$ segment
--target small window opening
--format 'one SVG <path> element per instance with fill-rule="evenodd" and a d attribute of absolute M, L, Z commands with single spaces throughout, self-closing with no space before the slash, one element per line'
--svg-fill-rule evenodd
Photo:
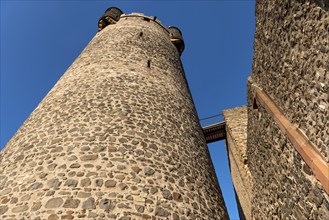
<path fill-rule="evenodd" d="M 254 98 L 253 103 L 253 109 L 258 109 L 258 105 L 256 99 L 257 98 Z"/>
<path fill-rule="evenodd" d="M 151 64 L 151 60 L 148 60 L 147 63 L 147 67 L 150 68 Z"/>
<path fill-rule="evenodd" d="M 139 36 L 142 37 L 143 36 L 143 32 L 140 32 Z"/>

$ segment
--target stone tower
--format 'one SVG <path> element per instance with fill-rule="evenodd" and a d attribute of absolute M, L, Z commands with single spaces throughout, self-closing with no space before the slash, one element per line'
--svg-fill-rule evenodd
<path fill-rule="evenodd" d="M 0 219 L 156 219 L 217 219 L 228 219 L 226 210 L 193 102 L 186 81 L 180 59 L 184 46 L 180 31 L 176 28 L 166 28 L 154 17 L 150 17 L 139 14 L 124 14 L 117 8 L 108 9 L 99 22 L 99 31 L 89 44 L 7 144 L 0 155 Z"/>
<path fill-rule="evenodd" d="M 329 48 L 329 1 L 275 1 L 256 1 L 256 28 L 254 46 L 253 69 L 248 81 L 248 106 L 247 149 L 248 165 L 253 181 L 252 205 L 251 211 L 255 219 L 263 219 L 269 216 L 280 219 L 329 219 L 329 123 L 328 116 Z"/>
<path fill-rule="evenodd" d="M 252 73 L 248 80 L 248 106 L 231 109 L 223 111 L 226 124 L 226 140 L 229 156 L 231 174 L 240 208 L 241 219 L 316 219 L 329 219 L 329 126 L 328 113 L 329 101 L 328 97 L 329 67 L 329 1 L 292 1 L 288 0 L 280 1 L 264 1 L 258 0 L 256 4 L 256 29 L 254 43 L 254 52 Z"/>

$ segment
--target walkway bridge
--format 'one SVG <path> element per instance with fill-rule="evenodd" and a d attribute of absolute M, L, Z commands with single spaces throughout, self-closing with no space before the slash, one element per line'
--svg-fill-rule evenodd
<path fill-rule="evenodd" d="M 202 127 L 203 132 L 207 143 L 217 142 L 216 141 L 227 139 L 226 138 L 226 128 L 225 130 L 226 124 L 224 120 L 223 122 L 221 122 L 206 126 Z"/>
<path fill-rule="evenodd" d="M 224 115 L 220 114 L 216 114 L 218 115 L 211 116 L 206 118 L 200 119 L 200 121 L 202 128 L 206 141 L 207 144 L 210 143 L 226 139 L 226 124 L 224 120 L 223 122 L 222 116 Z"/>

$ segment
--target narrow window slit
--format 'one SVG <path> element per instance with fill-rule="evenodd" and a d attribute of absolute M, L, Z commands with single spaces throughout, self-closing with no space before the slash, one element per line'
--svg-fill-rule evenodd
<path fill-rule="evenodd" d="M 139 36 L 142 37 L 143 36 L 143 32 L 140 32 Z"/>
<path fill-rule="evenodd" d="M 258 109 L 258 105 L 256 99 L 257 98 L 254 98 L 253 103 L 253 109 Z"/>
<path fill-rule="evenodd" d="M 148 60 L 147 63 L 147 67 L 150 68 L 151 64 L 151 60 Z"/>

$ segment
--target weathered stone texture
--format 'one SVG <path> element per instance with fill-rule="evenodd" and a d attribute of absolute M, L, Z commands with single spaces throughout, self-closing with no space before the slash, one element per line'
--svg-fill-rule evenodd
<path fill-rule="evenodd" d="M 238 205 L 240 205 L 242 210 L 239 210 L 240 216 L 244 216 L 245 219 L 251 219 L 251 209 L 252 187 L 252 180 L 247 161 L 247 121 L 248 123 L 247 107 L 245 106 L 224 110 L 223 114 L 226 125 L 226 143 L 229 160 L 230 168 L 231 175 L 233 184 L 236 192 Z"/>
<path fill-rule="evenodd" d="M 283 219 L 329 219 L 329 201 L 328 196 L 305 163 L 287 138 L 264 108 L 258 105 L 253 109 L 254 98 L 250 83 L 254 83 L 265 91 L 282 110 L 287 118 L 302 130 L 328 162 L 329 158 L 328 150 L 329 140 L 328 130 L 329 124 L 328 116 L 329 46 L 329 18 L 328 7 L 307 1 L 273 1 L 256 1 L 256 29 L 254 47 L 253 71 L 248 86 L 248 142 L 247 150 L 248 166 L 252 174 L 253 184 L 252 215 L 256 219 L 265 219 L 269 217 Z"/>
<path fill-rule="evenodd" d="M 168 31 L 153 20 L 146 20 L 141 17 L 122 17 L 116 25 L 110 25 L 98 33 L 4 148 L 0 155 L 0 199 L 3 203 L 0 207 L 1 218 L 7 217 L 33 219 L 37 217 L 44 219 L 143 219 L 165 218 L 184 219 L 228 219 L 227 214 L 208 151 L 186 81 L 177 49 L 171 42 Z M 27 194 L 31 196 L 30 200 L 22 199 Z"/>
<path fill-rule="evenodd" d="M 329 88 L 329 9 L 307 1 L 293 1 L 287 0 L 283 1 L 275 0 L 270 1 L 258 1 L 256 5 L 256 31 L 255 35 L 252 80 L 260 86 L 280 107 L 292 123 L 296 124 L 317 147 L 320 152 L 326 159 L 329 163 L 329 122 L 328 118 L 329 112 L 328 94 Z"/>

